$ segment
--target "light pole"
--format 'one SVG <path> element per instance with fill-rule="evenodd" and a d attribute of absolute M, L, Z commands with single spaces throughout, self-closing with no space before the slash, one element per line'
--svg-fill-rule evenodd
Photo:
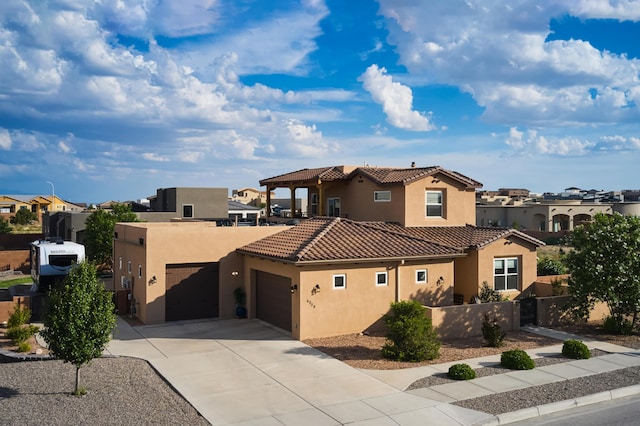
<path fill-rule="evenodd" d="M 54 185 L 52 182 L 48 181 L 45 182 L 49 184 L 50 184 L 52 188 L 52 212 L 55 211 L 55 190 Z"/>

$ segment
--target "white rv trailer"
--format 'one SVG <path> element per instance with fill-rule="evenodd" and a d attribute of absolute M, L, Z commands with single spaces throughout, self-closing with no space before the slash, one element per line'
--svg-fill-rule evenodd
<path fill-rule="evenodd" d="M 75 264 L 82 262 L 85 258 L 85 249 L 84 245 L 69 241 L 63 241 L 62 239 L 50 238 L 42 240 L 38 240 L 31 243 L 30 253 L 31 273 L 35 286 L 41 291 L 48 291 L 55 282 L 63 280 Z"/>

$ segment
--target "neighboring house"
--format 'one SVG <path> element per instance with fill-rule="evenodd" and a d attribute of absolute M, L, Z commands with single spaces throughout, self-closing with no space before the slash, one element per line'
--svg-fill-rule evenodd
<path fill-rule="evenodd" d="M 156 197 L 148 197 L 150 204 L 150 210 L 154 212 L 175 212 L 176 216 L 185 219 L 219 219 L 228 217 L 228 188 L 197 188 L 175 187 L 173 188 L 163 188 L 157 189 Z"/>
<path fill-rule="evenodd" d="M 72 203 L 70 203 L 56 196 L 28 195 L 0 195 L 0 215 L 3 219 L 8 220 L 20 209 L 27 209 L 37 215 L 38 222 L 41 222 L 43 213 L 47 212 L 68 211 L 78 211 L 83 209 Z"/>
<path fill-rule="evenodd" d="M 241 220 L 245 222 L 250 221 L 257 223 L 257 219 L 263 215 L 264 210 L 250 205 L 235 201 L 228 201 L 228 211 L 229 217 L 232 221 Z"/>
<path fill-rule="evenodd" d="M 266 205 L 267 199 L 267 193 L 254 188 L 241 188 L 243 189 L 233 190 L 230 200 L 238 202 L 256 207 L 261 207 L 262 205 Z M 275 194 L 271 194 L 272 197 Z"/>
<path fill-rule="evenodd" d="M 476 205 L 476 223 L 481 226 L 516 227 L 523 230 L 551 232 L 570 231 L 577 225 L 591 222 L 596 213 L 613 214 L 614 208 L 623 207 L 616 204 L 584 203 L 579 200 L 569 201 L 557 201 L 525 204 L 513 206 Z"/>
<path fill-rule="evenodd" d="M 447 306 L 473 300 L 484 282 L 512 300 L 536 281 L 536 248 L 544 243 L 514 229 L 475 227 L 475 190 L 482 184 L 461 174 L 438 167 L 404 169 L 338 166 L 302 170 L 263 180 L 269 194 L 276 188 L 290 188 L 295 201 L 295 189 L 307 189 L 311 217 L 293 228 L 265 227 L 244 228 L 247 234 L 231 234 L 223 228 L 208 227 L 193 231 L 184 224 L 118 224 L 114 252 L 123 273 L 117 273 L 125 291 L 133 291 L 133 297 L 140 306 L 136 310 L 142 322 L 151 323 L 174 319 L 179 294 L 208 291 L 216 292 L 218 308 L 204 309 L 209 316 L 230 317 L 232 313 L 231 293 L 239 285 L 246 290 L 249 317 L 262 319 L 291 332 L 294 338 L 303 339 L 364 331 L 379 321 L 393 301 L 415 299 L 428 306 Z M 207 282 L 216 284 L 217 291 L 207 287 Z M 200 289 L 191 281 L 201 279 Z M 185 312 L 177 317 L 185 319 L 191 316 Z M 188 303 L 180 308 L 189 311 Z"/>

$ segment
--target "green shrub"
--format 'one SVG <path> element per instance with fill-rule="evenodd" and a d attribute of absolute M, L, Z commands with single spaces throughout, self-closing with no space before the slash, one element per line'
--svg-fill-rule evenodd
<path fill-rule="evenodd" d="M 450 367 L 447 374 L 450 379 L 457 380 L 470 380 L 476 378 L 476 374 L 474 370 L 467 364 L 462 363 L 460 364 L 455 364 Z"/>
<path fill-rule="evenodd" d="M 18 352 L 22 353 L 29 352 L 31 351 L 31 347 L 28 342 L 24 342 L 20 344 L 18 348 Z"/>
<path fill-rule="evenodd" d="M 498 302 L 507 300 L 506 296 L 503 298 L 499 291 L 497 291 L 489 286 L 489 285 L 485 280 L 482 285 L 478 296 L 481 302 L 481 303 L 485 303 Z"/>
<path fill-rule="evenodd" d="M 431 320 L 425 317 L 423 306 L 416 301 L 402 301 L 391 304 L 391 312 L 383 317 L 389 331 L 386 336 L 387 340 L 382 349 L 382 355 L 386 358 L 401 361 L 417 362 L 425 360 L 431 360 L 438 357 L 441 342 L 437 334 L 433 329 Z"/>
<path fill-rule="evenodd" d="M 497 348 L 502 346 L 506 334 L 501 328 L 496 317 L 490 318 L 488 313 L 485 313 L 483 318 L 482 327 L 482 335 L 488 346 Z"/>
<path fill-rule="evenodd" d="M 566 273 L 567 269 L 563 262 L 560 260 L 548 258 L 540 258 L 537 263 L 537 276 L 561 275 Z"/>
<path fill-rule="evenodd" d="M 581 341 L 573 339 L 569 339 L 563 343 L 562 352 L 563 355 L 569 358 L 576 359 L 588 359 L 591 357 L 591 353 L 587 346 Z"/>
<path fill-rule="evenodd" d="M 520 349 L 514 349 L 507 351 L 503 352 L 501 356 L 501 365 L 504 367 L 515 370 L 528 370 L 532 369 L 536 366 L 533 361 L 529 355 L 524 351 Z"/>
<path fill-rule="evenodd" d="M 28 323 L 31 317 L 31 313 L 30 309 L 26 306 L 22 307 L 18 304 L 14 309 L 7 322 L 7 328 L 12 328 L 19 327 L 23 325 Z"/>
<path fill-rule="evenodd" d="M 633 334 L 633 325 L 631 321 L 625 318 L 621 318 L 618 316 L 610 316 L 612 315 L 606 317 L 603 323 L 603 329 L 608 332 L 616 334 L 629 335 Z"/>
<path fill-rule="evenodd" d="M 22 325 L 22 326 L 10 328 L 7 330 L 6 335 L 12 342 L 13 344 L 18 345 L 22 344 L 32 336 L 39 331 L 38 327 L 34 325 Z"/>

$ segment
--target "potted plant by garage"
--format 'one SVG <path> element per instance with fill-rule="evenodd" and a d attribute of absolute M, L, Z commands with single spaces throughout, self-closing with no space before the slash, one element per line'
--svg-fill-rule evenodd
<path fill-rule="evenodd" d="M 237 287 L 233 292 L 236 302 L 236 309 L 235 311 L 237 318 L 247 318 L 247 308 L 245 307 L 246 297 L 246 293 L 242 287 Z"/>

